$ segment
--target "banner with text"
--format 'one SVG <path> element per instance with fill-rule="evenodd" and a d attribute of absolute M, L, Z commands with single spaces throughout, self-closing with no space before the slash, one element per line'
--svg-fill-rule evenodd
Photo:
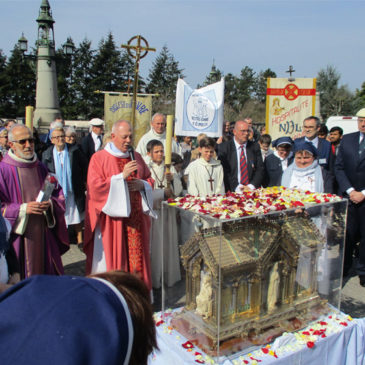
<path fill-rule="evenodd" d="M 266 130 L 271 136 L 273 140 L 283 136 L 289 136 L 292 138 L 297 138 L 302 136 L 302 126 L 303 120 L 307 117 L 315 114 L 316 86 L 316 78 L 297 78 L 293 81 L 290 81 L 286 78 L 267 78 L 267 85 L 266 112 Z"/>
<path fill-rule="evenodd" d="M 175 134 L 179 136 L 196 136 L 203 132 L 210 137 L 220 137 L 222 134 L 223 118 L 224 96 L 224 77 L 218 82 L 199 89 L 193 89 L 183 80 L 179 79 L 177 84 L 175 118 L 176 116 Z"/>
<path fill-rule="evenodd" d="M 104 103 L 105 122 L 107 131 L 111 131 L 112 125 L 117 121 L 123 119 L 131 122 L 132 114 L 132 96 L 121 95 L 105 94 Z M 136 107 L 135 120 L 136 118 L 133 134 L 134 139 L 132 145 L 136 146 L 139 140 L 144 134 L 150 130 L 150 125 L 152 109 L 152 96 L 138 96 L 136 102 Z"/>

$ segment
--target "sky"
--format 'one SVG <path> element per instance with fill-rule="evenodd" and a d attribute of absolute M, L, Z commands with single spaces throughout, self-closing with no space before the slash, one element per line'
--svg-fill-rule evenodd
<path fill-rule="evenodd" d="M 238 76 L 242 68 L 249 66 L 256 72 L 269 68 L 276 72 L 278 77 L 288 77 L 286 71 L 291 64 L 296 71 L 294 77 L 316 77 L 319 70 L 330 65 L 335 67 L 341 76 L 340 85 L 347 85 L 351 91 L 359 90 L 365 79 L 365 48 L 364 44 L 365 34 L 364 18 L 365 10 L 365 0 L 350 1 L 344 0 L 289 0 L 285 1 L 269 0 L 163 0 L 159 1 L 153 0 L 49 0 L 55 22 L 54 27 L 56 48 L 59 48 L 70 35 L 77 45 L 86 38 L 92 41 L 92 47 L 96 49 L 100 40 L 112 32 L 117 46 L 127 43 L 130 38 L 136 35 L 141 35 L 146 38 L 150 46 L 156 48 L 156 52 L 150 52 L 140 63 L 141 76 L 146 77 L 153 62 L 165 44 L 184 70 L 185 81 L 193 87 L 202 83 L 210 71 L 213 61 L 218 69 L 224 74 L 231 73 Z M 34 45 L 37 35 L 37 17 L 42 0 L 0 0 L 0 48 L 8 56 L 23 32 L 30 46 Z"/>

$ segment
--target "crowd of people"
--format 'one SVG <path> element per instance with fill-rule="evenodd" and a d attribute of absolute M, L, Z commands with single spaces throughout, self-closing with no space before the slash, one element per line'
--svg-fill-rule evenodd
<path fill-rule="evenodd" d="M 349 199 L 344 270 L 344 276 L 350 272 L 355 251 L 357 255 L 356 269 L 361 285 L 365 287 L 365 108 L 357 112 L 359 132 L 345 135 L 339 126 L 327 131 L 317 117 L 309 116 L 303 120 L 303 137 L 293 140 L 289 137 L 280 137 L 273 141 L 270 135 L 255 128 L 251 118 L 224 123 L 222 137 L 214 139 L 202 133 L 195 138 L 187 136 L 172 140 L 172 165 L 165 167 L 164 152 L 166 145 L 166 117 L 158 112 L 152 117 L 150 130 L 138 142 L 135 152 L 132 147 L 133 131 L 129 122 L 122 120 L 115 122 L 110 132 L 104 134 L 104 121 L 98 118 L 90 120 L 90 133 L 78 142 L 76 131 L 71 127 L 66 127 L 61 117 L 51 124 L 49 132 L 42 143 L 36 134 L 24 125 L 9 120 L 0 130 L 0 197 L 1 203 L 0 290 L 4 291 L 21 280 L 41 274 L 60 275 L 64 274 L 61 257 L 69 248 L 69 232 L 75 232 L 77 246 L 86 254 L 86 275 L 92 275 L 119 270 L 133 274 L 143 281 L 148 291 L 161 286 L 161 260 L 164 260 L 166 285 L 172 285 L 180 279 L 178 242 L 182 243 L 177 227 L 177 215 L 161 215 L 161 201 L 186 194 L 201 196 L 279 185 L 317 192 L 336 193 Z M 170 243 L 168 252 L 162 253 L 162 232 L 167 231 Z M 151 339 L 151 349 L 156 343 Z"/>

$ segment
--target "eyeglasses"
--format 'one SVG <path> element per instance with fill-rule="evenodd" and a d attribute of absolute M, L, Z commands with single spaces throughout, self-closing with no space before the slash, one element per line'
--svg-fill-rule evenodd
<path fill-rule="evenodd" d="M 23 139 L 16 141 L 17 140 L 11 141 L 9 142 L 18 143 L 21 145 L 25 145 L 27 141 L 28 142 L 31 144 L 33 144 L 35 142 L 34 138 L 26 138 L 28 139 Z"/>
<path fill-rule="evenodd" d="M 65 137 L 65 135 L 59 135 L 61 136 L 57 136 L 51 137 L 51 139 L 55 139 L 58 140 L 66 138 Z"/>

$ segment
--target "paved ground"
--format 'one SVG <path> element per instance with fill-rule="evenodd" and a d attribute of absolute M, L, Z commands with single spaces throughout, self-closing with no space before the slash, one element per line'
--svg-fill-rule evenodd
<path fill-rule="evenodd" d="M 365 287 L 360 286 L 358 277 L 353 274 L 346 278 L 343 283 L 343 287 L 341 299 L 341 310 L 355 318 L 365 317 Z M 70 250 L 63 256 L 63 263 L 65 267 L 65 273 L 69 275 L 85 276 L 85 261 L 86 257 L 73 243 Z"/>

